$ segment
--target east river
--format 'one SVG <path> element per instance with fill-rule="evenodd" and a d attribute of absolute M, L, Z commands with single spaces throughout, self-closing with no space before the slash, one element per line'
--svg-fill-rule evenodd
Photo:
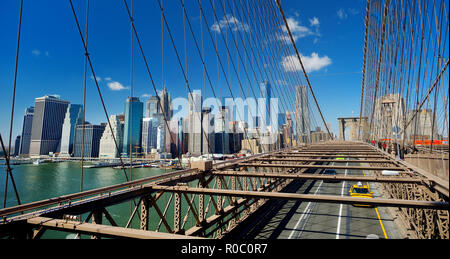
<path fill-rule="evenodd" d="M 31 164 L 13 165 L 13 175 L 19 195 L 22 204 L 38 201 L 64 195 L 80 192 L 81 174 L 81 163 L 77 162 L 61 162 L 57 163 L 45 163 L 38 165 Z M 83 191 L 89 190 L 121 183 L 126 182 L 126 179 L 123 170 L 110 168 L 98 168 L 86 169 L 85 167 L 83 175 Z M 131 215 L 131 201 L 108 208 L 108 211 L 113 217 L 120 227 L 125 225 Z M 158 168 L 133 168 L 132 173 L 133 180 L 141 179 L 152 176 L 163 174 L 166 170 Z M 6 208 L 17 205 L 16 197 L 10 179 L 8 180 L 7 197 Z M 6 165 L 0 165 L 0 188 L 1 208 L 3 208 L 4 191 L 5 187 Z M 51 231 L 47 231 L 42 238 L 70 238 L 74 236 L 73 234 Z M 134 220 L 133 226 L 137 228 L 138 220 Z M 130 177 L 129 171 L 127 176 Z"/>

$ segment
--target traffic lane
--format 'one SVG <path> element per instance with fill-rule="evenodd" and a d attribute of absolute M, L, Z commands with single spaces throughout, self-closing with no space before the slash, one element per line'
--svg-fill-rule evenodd
<path fill-rule="evenodd" d="M 338 234 L 337 229 L 339 222 L 340 213 L 341 205 L 339 204 L 317 203 L 313 203 L 313 209 L 308 214 L 308 216 L 303 224 L 302 223 L 303 228 L 298 230 L 299 235 L 296 237 L 299 239 L 335 239 Z M 322 182 L 322 185 L 320 195 L 331 195 L 340 196 L 345 193 L 343 182 Z M 346 170 L 342 169 L 335 170 L 337 175 L 346 175 Z"/>
<path fill-rule="evenodd" d="M 322 203 L 308 202 L 297 210 L 297 216 L 292 219 L 293 222 L 287 225 L 287 232 L 290 232 L 289 237 L 291 239 L 299 239 L 303 238 L 308 239 L 330 239 L 335 235 L 336 225 L 336 212 L 339 207 L 339 204 L 326 204 Z M 310 192 L 310 194 L 323 195 L 340 195 L 342 192 L 341 188 L 338 184 L 320 181 L 316 181 L 315 193 Z M 337 169 L 336 174 L 344 174 L 345 170 Z"/>
<path fill-rule="evenodd" d="M 264 225 L 252 236 L 256 239 L 294 239 L 299 238 L 304 239 L 308 238 L 319 239 L 352 238 L 365 238 L 370 234 L 376 234 L 381 237 L 381 228 L 377 221 L 378 219 L 373 208 L 361 208 L 348 205 L 294 201 L 287 201 L 274 212 L 269 219 L 264 220 Z M 321 181 L 314 181 L 308 180 L 303 183 L 299 189 L 294 192 L 298 193 L 324 195 L 341 195 L 348 196 L 351 185 L 357 183 L 349 182 L 328 183 Z M 362 175 L 362 171 L 345 170 L 340 169 L 335 171 L 340 175 Z M 349 162 L 348 165 L 359 165 L 359 162 Z M 321 170 L 315 174 L 323 173 L 323 170 Z"/>
<path fill-rule="evenodd" d="M 291 231 L 287 231 L 287 229 L 292 229 L 295 225 L 293 222 L 297 220 L 299 216 L 296 212 L 303 210 L 306 206 L 306 202 L 286 200 L 287 201 L 273 201 L 274 205 L 269 211 L 264 213 L 252 228 L 252 230 L 244 235 L 251 239 L 288 239 Z M 302 180 L 295 180 L 290 186 L 287 192 L 303 194 L 315 193 L 318 187 L 317 183 L 322 181 Z M 323 170 L 317 169 L 313 170 L 309 169 L 311 174 L 318 174 Z"/>
<path fill-rule="evenodd" d="M 382 226 L 382 221 L 377 214 L 376 207 L 360 207 L 349 205 L 345 205 L 346 209 L 345 226 L 345 231 L 348 235 L 344 236 L 347 238 L 357 237 L 362 236 L 366 237 L 369 235 L 374 234 L 381 238 L 386 238 L 385 232 Z M 348 175 L 364 176 L 364 172 L 361 170 L 349 170 Z M 349 191 L 352 185 L 358 184 L 358 182 L 350 181 L 346 184 L 347 194 L 349 196 Z M 366 182 L 362 182 L 363 186 L 369 184 L 369 188 L 373 193 L 372 185 Z M 360 162 L 348 163 L 356 166 L 361 166 Z"/>
<path fill-rule="evenodd" d="M 343 238 L 347 239 L 354 238 L 358 239 L 365 238 L 370 234 L 375 234 L 380 237 L 383 237 L 383 232 L 374 208 L 355 207 L 351 205 L 339 204 L 313 203 L 310 209 L 302 211 L 303 218 L 299 228 L 295 230 L 296 234 L 296 238 L 307 239 L 339 239 Z M 320 194 L 327 195 L 348 196 L 351 186 L 357 182 L 340 182 L 336 183 L 322 183 Z M 336 170 L 337 174 L 348 175 L 362 175 L 362 171 L 358 170 Z M 360 164 L 357 162 L 349 162 L 348 165 Z"/>

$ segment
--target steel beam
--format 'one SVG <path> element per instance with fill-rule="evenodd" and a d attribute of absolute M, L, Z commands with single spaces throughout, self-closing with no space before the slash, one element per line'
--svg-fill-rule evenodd
<path fill-rule="evenodd" d="M 208 189 L 174 186 L 155 186 L 150 187 L 155 190 L 163 190 L 166 192 L 180 192 L 195 194 L 218 195 L 223 196 L 255 198 L 260 199 L 294 200 L 328 203 L 347 204 L 356 204 L 374 206 L 394 207 L 427 209 L 448 210 L 449 206 L 449 202 L 431 201 L 403 200 L 399 199 L 365 198 L 359 198 L 344 196 L 318 195 L 285 193 L 269 192 L 247 191 Z"/>
<path fill-rule="evenodd" d="M 152 182 L 161 183 L 169 181 L 182 180 L 186 178 L 190 179 L 199 175 L 201 173 L 197 170 L 193 169 L 189 169 L 169 173 L 161 175 L 140 179 L 134 181 L 128 182 L 106 187 L 99 188 L 69 195 L 65 195 L 53 198 L 29 203 L 11 207 L 0 209 L 0 217 L 5 217 L 11 214 L 14 214 L 31 210 L 35 210 L 53 205 L 60 204 L 67 202 L 71 202 L 81 198 L 85 199 L 88 197 L 92 198 L 92 196 L 97 195 L 101 195 L 107 193 L 111 194 L 112 192 L 129 188 L 133 186 L 136 186 Z"/>
<path fill-rule="evenodd" d="M 326 165 L 309 165 L 287 164 L 273 164 L 251 163 L 241 163 L 243 164 L 239 164 L 239 166 L 244 167 L 253 167 L 276 168 L 304 168 L 327 169 L 333 169 L 356 170 L 368 170 L 381 171 L 385 170 L 396 171 L 405 171 L 408 169 L 396 167 L 384 167 L 352 166 L 348 166 Z"/>
<path fill-rule="evenodd" d="M 310 154 L 293 153 L 289 154 L 276 154 L 269 156 L 272 157 L 288 157 L 293 158 L 297 157 L 302 158 L 310 158 L 319 157 L 336 158 L 341 157 L 344 158 L 366 158 L 364 159 L 371 158 L 371 159 L 374 158 L 385 159 L 385 157 L 381 155 L 337 155 L 317 154 Z"/>
<path fill-rule="evenodd" d="M 346 160 L 326 159 L 304 159 L 280 158 L 263 158 L 259 159 L 252 160 L 254 161 L 266 161 L 273 162 L 271 161 L 278 162 L 324 162 L 343 163 L 393 163 L 396 161 L 390 160 Z"/>
<path fill-rule="evenodd" d="M 182 235 L 170 234 L 158 232 L 148 231 L 112 226 L 87 223 L 42 217 L 29 218 L 31 219 L 26 220 L 26 223 L 32 225 L 41 226 L 50 229 L 69 232 L 76 233 L 106 237 L 120 238 L 143 239 L 200 239 L 197 237 L 193 237 Z"/>
<path fill-rule="evenodd" d="M 374 182 L 395 183 L 422 184 L 424 183 L 423 179 L 414 178 L 408 177 L 379 177 L 357 176 L 352 176 L 348 175 L 346 176 L 342 175 L 330 176 L 323 175 L 303 174 L 272 173 L 257 173 L 237 171 L 217 171 L 212 173 L 212 175 L 223 176 L 249 177 L 270 178 L 290 179 L 307 180 L 332 180 L 364 182 Z"/>

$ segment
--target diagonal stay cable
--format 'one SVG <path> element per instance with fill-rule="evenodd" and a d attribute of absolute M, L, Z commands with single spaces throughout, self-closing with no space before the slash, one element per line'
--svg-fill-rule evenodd
<path fill-rule="evenodd" d="M 281 6 L 280 0 L 276 0 L 278 6 L 286 27 L 291 40 L 293 46 L 297 55 L 297 57 L 302 68 L 302 70 L 311 92 L 311 94 L 314 100 L 320 114 L 325 127 L 331 139 L 333 140 L 334 138 L 330 131 L 321 111 L 320 107 L 316 98 L 310 82 L 299 53 L 295 43 L 295 41 L 293 37 L 287 21 Z"/>
<path fill-rule="evenodd" d="M 157 91 L 155 83 L 146 57 L 138 34 L 135 25 L 133 17 L 132 17 L 126 0 L 123 0 L 129 19 L 134 22 L 131 23 L 132 29 L 136 38 L 136 41 L 138 44 L 139 49 L 145 65 L 146 66 L 147 74 L 148 74 L 154 91 L 156 96 L 158 96 L 158 91 Z M 166 127 L 169 131 L 169 135 L 171 136 L 171 141 L 174 142 L 173 135 L 170 129 L 168 122 L 167 117 L 165 113 L 163 113 L 164 120 Z M 161 102 L 158 102 L 161 110 L 164 111 Z M 179 159 L 179 163 L 181 167 L 182 163 L 181 165 L 181 159 Z"/>
<path fill-rule="evenodd" d="M 23 0 L 21 0 L 20 4 L 19 19 L 18 32 L 16 48 L 15 65 L 14 79 L 13 86 L 12 105 L 11 112 L 10 125 L 8 150 L 7 153 L 3 144 L 3 139 L 2 141 L 2 145 L 5 157 L 7 164 L 7 170 L 6 168 L 7 173 L 5 179 L 4 207 L 6 206 L 7 191 L 8 179 L 8 175 L 10 174 L 17 200 L 20 206 L 20 201 L 19 197 L 14 181 L 12 171 L 9 164 L 12 138 L 12 134 L 13 122 L 15 103 L 15 98 L 17 81 L 18 63 L 20 46 L 21 28 L 22 22 L 23 4 Z"/>
<path fill-rule="evenodd" d="M 227 50 L 228 57 L 230 57 L 230 60 L 234 71 L 237 77 L 238 82 L 241 92 L 244 97 L 244 99 L 247 99 L 247 96 L 246 96 L 242 86 L 242 82 L 240 78 L 239 74 L 236 69 L 235 63 L 234 63 L 229 50 L 225 37 L 221 33 L 221 37 Z M 197 0 L 201 13 L 202 16 L 204 17 L 205 23 L 208 29 L 208 33 L 213 46 L 214 45 L 214 39 L 212 35 L 210 27 L 206 19 L 205 13 L 202 6 L 201 1 Z M 233 99 L 234 99 L 231 88 L 230 83 L 224 69 L 223 64 L 220 59 L 218 50 L 215 45 L 215 51 L 218 58 L 221 69 L 224 75 L 229 89 Z M 262 139 L 261 135 L 258 128 L 257 127 L 257 132 L 259 139 Z M 252 115 L 250 116 L 254 117 L 251 111 L 251 109 L 249 109 L 249 111 Z M 215 16 L 215 19 L 217 23 L 218 21 L 217 16 Z M 263 144 L 262 148 L 265 150 L 265 146 Z"/>
<path fill-rule="evenodd" d="M 113 140 L 117 150 L 120 152 L 118 146 L 116 139 L 113 132 L 114 132 L 112 128 L 107 110 L 99 87 L 98 82 L 89 53 L 87 52 L 87 48 L 84 37 L 82 33 L 78 19 L 73 5 L 72 0 L 69 0 L 74 17 L 83 47 L 85 51 L 85 54 L 87 58 L 92 75 L 94 79 L 97 90 L 99 94 L 99 95 L 105 115 L 107 119 L 109 127 L 112 133 Z M 127 175 L 123 161 L 121 156 L 119 154 L 119 157 L 125 177 L 127 182 L 129 181 L 128 175 Z"/>
<path fill-rule="evenodd" d="M 223 64 L 219 56 L 219 53 L 217 47 L 214 43 L 214 39 L 212 37 L 210 30 L 208 30 L 211 41 L 212 40 L 217 59 L 220 66 L 221 70 L 224 75 L 225 80 L 231 95 L 232 99 L 235 100 L 229 81 L 223 66 Z M 197 40 L 196 39 L 191 23 L 184 4 L 184 0 L 180 0 L 181 4 L 186 15 L 186 20 L 189 28 L 194 39 L 195 44 L 196 42 L 197 49 L 199 49 Z M 209 82 L 212 88 L 212 84 L 209 75 L 208 71 L 205 66 L 205 72 Z M 246 128 L 244 126 L 245 135 L 248 135 Z M 242 118 L 243 118 L 240 114 L 240 113 L 237 109 L 238 116 Z M 247 142 L 248 142 L 250 147 L 252 147 L 249 142 L 249 138 L 246 138 Z M 206 19 L 203 14 L 203 17 L 206 24 Z M 254 154 L 253 149 L 250 153 Z M 209 28 L 209 25 L 206 26 Z M 203 59 L 202 57 L 202 61 L 204 62 Z"/>
<path fill-rule="evenodd" d="M 181 70 L 185 80 L 187 89 L 190 95 L 191 96 L 192 96 L 192 92 L 189 85 L 189 81 L 185 72 L 185 70 L 183 66 L 177 49 L 169 26 L 164 13 L 164 9 L 163 8 L 160 0 L 157 0 L 158 3 L 161 11 L 162 17 L 163 20 L 166 26 L 173 47 Z M 203 128 L 203 133 L 207 141 L 208 148 L 211 154 L 213 154 L 214 153 L 211 147 L 208 135 L 207 135 L 205 130 Z M 215 96 L 215 93 L 213 88 L 211 86 L 214 96 Z M 202 58 L 202 62 L 204 66 L 204 61 Z M 204 126 L 202 122 L 202 129 L 203 127 Z M 196 114 L 199 116 L 201 115 L 200 114 Z M 200 117 L 200 121 L 201 121 L 201 117 Z"/>

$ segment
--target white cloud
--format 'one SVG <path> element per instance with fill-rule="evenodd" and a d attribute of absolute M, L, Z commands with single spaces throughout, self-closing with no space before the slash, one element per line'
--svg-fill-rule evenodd
<path fill-rule="evenodd" d="M 32 50 L 31 53 L 35 56 L 40 56 L 41 55 L 41 51 L 40 51 L 36 49 Z"/>
<path fill-rule="evenodd" d="M 311 26 L 320 26 L 320 23 L 318 18 L 316 17 L 311 18 L 313 19 L 309 19 L 310 25 Z"/>
<path fill-rule="evenodd" d="M 114 81 L 107 84 L 107 85 L 110 90 L 115 91 L 119 91 L 128 89 L 128 87 L 124 87 L 121 83 Z"/>
<path fill-rule="evenodd" d="M 224 29 L 224 30 L 228 30 L 230 27 L 232 31 L 241 31 L 246 32 L 250 31 L 250 28 L 248 24 L 243 23 L 240 21 L 235 17 L 232 15 L 228 14 L 222 18 L 218 23 L 216 21 L 211 27 L 211 29 L 216 32 L 219 33 Z"/>
<path fill-rule="evenodd" d="M 141 98 L 149 98 L 153 96 L 150 94 L 143 94 L 142 93 Z"/>
<path fill-rule="evenodd" d="M 288 26 L 292 34 L 295 41 L 297 41 L 297 39 L 305 37 L 312 34 L 312 32 L 308 27 L 300 25 L 299 21 L 298 21 L 293 18 L 287 18 L 287 20 Z M 283 31 L 287 33 L 287 29 L 284 25 L 283 27 Z"/>
<path fill-rule="evenodd" d="M 51 56 L 50 55 L 49 51 L 44 51 L 44 52 L 40 50 L 36 49 L 33 49 L 31 52 L 32 55 L 36 57 L 38 57 L 42 55 L 45 55 L 47 57 Z"/>
<path fill-rule="evenodd" d="M 313 52 L 310 56 L 305 56 L 301 54 L 300 54 L 302 61 L 303 64 L 307 73 L 318 71 L 332 64 L 332 60 L 327 56 L 320 57 L 317 53 Z M 284 57 L 281 63 L 283 67 L 286 72 L 294 72 L 299 71 L 301 70 L 301 66 L 299 61 L 298 60 L 297 56 L 291 55 L 293 56 L 290 56 Z"/>
<path fill-rule="evenodd" d="M 320 23 L 319 19 L 316 17 L 311 18 L 313 19 L 309 19 L 309 21 L 311 28 L 301 25 L 299 21 L 294 18 L 290 17 L 286 19 L 289 28 L 295 41 L 299 40 L 298 39 L 313 35 L 316 36 L 321 36 L 319 31 Z M 283 34 L 279 34 L 277 35 L 277 39 L 281 41 L 285 41 L 290 42 L 290 38 L 286 26 L 282 25 L 282 31 L 284 32 Z"/>
<path fill-rule="evenodd" d="M 103 79 L 102 78 L 97 76 L 96 78 L 98 83 L 99 82 Z M 94 76 L 91 76 L 91 79 L 95 81 L 94 78 Z"/>
<path fill-rule="evenodd" d="M 341 10 L 340 8 L 337 12 L 337 14 L 339 18 L 340 19 L 342 20 L 347 19 L 348 15 L 345 11 L 345 10 L 341 8 Z"/>
<path fill-rule="evenodd" d="M 111 81 L 113 79 L 110 77 L 105 77 L 104 79 L 107 81 Z"/>

